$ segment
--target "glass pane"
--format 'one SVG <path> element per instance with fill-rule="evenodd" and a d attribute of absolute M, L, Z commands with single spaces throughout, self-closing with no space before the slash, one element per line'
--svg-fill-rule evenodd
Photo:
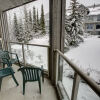
<path fill-rule="evenodd" d="M 78 100 L 100 100 L 100 97 L 98 96 L 97 95 L 85 82 L 86 81 L 81 80 L 79 86 L 78 94 L 77 99 Z M 99 86 L 99 85 L 98 84 L 98 86 Z"/>
<path fill-rule="evenodd" d="M 64 48 L 66 48 L 64 53 L 66 57 L 67 57 L 73 62 L 77 65 L 77 67 L 81 69 L 81 71 L 82 71 L 90 77 L 97 83 L 100 84 L 100 60 L 100 56 L 98 55 L 100 51 L 100 21 L 99 23 L 100 15 L 100 0 L 66 0 L 66 4 L 65 21 L 65 43 Z"/>
<path fill-rule="evenodd" d="M 11 51 L 12 53 L 16 53 L 17 54 L 20 61 L 23 62 L 23 58 L 22 49 L 22 45 L 18 44 L 15 44 L 11 43 Z M 12 55 L 12 58 L 15 58 L 15 55 Z"/>
<path fill-rule="evenodd" d="M 70 99 L 71 99 L 72 92 L 73 84 L 74 77 L 74 73 L 73 69 L 69 66 L 69 64 L 64 61 L 63 66 L 63 80 L 62 81 L 66 91 Z"/>
<path fill-rule="evenodd" d="M 29 45 L 25 45 L 24 47 L 25 59 L 26 63 L 40 67 L 41 67 L 42 64 L 43 66 L 43 68 L 47 70 L 48 70 L 48 48 L 44 47 L 35 46 Z"/>
<path fill-rule="evenodd" d="M 49 45 L 49 0 L 36 0 L 32 2 L 16 8 L 11 10 L 7 11 L 8 27 L 10 36 L 10 41 L 16 42 L 20 42 L 32 44 L 34 43 L 35 44 Z"/>

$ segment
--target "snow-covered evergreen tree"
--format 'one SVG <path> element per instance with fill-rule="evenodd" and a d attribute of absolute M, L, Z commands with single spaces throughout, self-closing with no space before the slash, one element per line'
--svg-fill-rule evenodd
<path fill-rule="evenodd" d="M 37 27 L 37 23 L 36 14 L 36 10 L 34 6 L 33 9 L 33 31 L 36 33 L 38 31 Z"/>
<path fill-rule="evenodd" d="M 45 23 L 44 12 L 43 3 L 41 6 L 41 13 L 40 24 L 41 34 L 45 34 L 46 33 L 45 28 Z"/>
<path fill-rule="evenodd" d="M 28 13 L 25 5 L 24 8 L 24 35 L 23 33 L 24 37 L 24 43 L 26 43 L 33 38 L 30 37 L 32 36 L 30 30 L 29 26 L 30 22 L 29 24 L 29 18 Z"/>
<path fill-rule="evenodd" d="M 19 25 L 19 34 L 20 32 L 18 39 L 19 42 L 23 42 L 24 40 L 24 34 L 23 36 L 24 32 L 23 34 L 23 28 L 22 19 L 20 19 L 20 21 L 18 25 Z"/>
<path fill-rule="evenodd" d="M 14 33 L 17 41 L 18 40 L 19 41 L 20 32 L 19 31 L 18 21 L 17 18 L 16 13 L 14 13 L 14 26 L 13 24 Z"/>
<path fill-rule="evenodd" d="M 81 13 L 80 14 L 78 10 L 80 5 L 77 1 L 78 0 L 71 0 L 70 13 L 70 14 L 66 16 L 65 25 L 66 34 L 66 38 L 67 40 L 65 41 L 69 42 L 70 45 L 74 45 L 78 44 L 78 42 L 82 40 L 82 37 L 81 39 L 80 34 L 83 34 L 83 30 L 82 17 L 83 17 Z M 68 36 L 70 37 L 69 41 L 68 39 L 67 35 Z"/>
<path fill-rule="evenodd" d="M 37 26 L 38 30 L 40 30 L 40 26 L 38 13 L 38 8 L 37 11 Z"/>
<path fill-rule="evenodd" d="M 32 15 L 30 10 L 29 13 L 29 28 L 31 33 L 33 27 L 32 20 Z"/>

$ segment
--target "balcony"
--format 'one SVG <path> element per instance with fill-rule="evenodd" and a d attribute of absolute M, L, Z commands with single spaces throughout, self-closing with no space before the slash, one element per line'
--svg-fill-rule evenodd
<path fill-rule="evenodd" d="M 0 4 L 0 10 L 2 10 L 0 18 L 0 28 L 2 36 L 2 46 L 3 50 L 7 50 L 11 52 L 17 53 L 21 64 L 24 66 L 31 65 L 37 65 L 39 68 L 42 64 L 43 65 L 45 73 L 45 79 L 43 84 L 42 82 L 42 93 L 40 96 L 37 83 L 27 83 L 26 86 L 26 91 L 24 96 L 22 93 L 22 78 L 21 73 L 17 71 L 18 67 L 17 65 L 13 65 L 13 68 L 15 72 L 15 76 L 18 81 L 19 85 L 17 88 L 15 84 L 10 76 L 3 79 L 1 89 L 0 96 L 0 100 L 48 100 L 46 99 L 55 100 L 81 100 L 80 98 L 81 96 L 83 100 L 89 100 L 89 97 L 93 96 L 93 100 L 99 100 L 100 98 L 100 86 L 89 77 L 77 66 L 65 56 L 64 55 L 64 32 L 65 26 L 64 28 L 65 22 L 65 2 L 67 0 L 50 0 L 49 8 L 50 14 L 49 24 L 50 34 L 49 36 L 50 40 L 50 44 L 49 46 L 45 45 L 24 43 L 20 42 L 13 42 L 9 40 L 10 35 L 8 29 L 8 28 L 7 19 L 6 11 L 7 11 L 14 8 L 28 3 L 36 0 L 21 0 L 23 1 L 17 0 L 13 0 L 15 1 L 8 0 L 9 4 L 7 6 L 7 2 L 3 1 Z M 64 68 L 68 70 L 67 71 L 71 70 L 71 74 L 69 77 L 68 75 L 64 76 Z M 88 89 L 88 93 L 86 92 L 86 88 L 87 88 Z M 64 62 L 66 63 L 65 66 L 63 66 Z M 85 83 L 86 87 L 85 89 L 84 86 Z M 66 78 L 67 81 L 63 80 Z M 14 56 L 11 57 L 14 58 Z"/>

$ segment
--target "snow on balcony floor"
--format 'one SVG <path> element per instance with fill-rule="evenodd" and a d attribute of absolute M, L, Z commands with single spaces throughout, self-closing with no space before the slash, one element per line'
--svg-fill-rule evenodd
<path fill-rule="evenodd" d="M 13 65 L 13 68 L 15 72 L 15 76 L 19 84 L 19 85 L 17 88 L 16 85 L 13 80 L 11 76 L 10 76 L 3 78 L 2 84 L 1 87 L 0 96 L 0 100 L 50 100 L 48 99 L 53 100 L 57 100 L 57 96 L 54 88 L 51 84 L 50 80 L 46 78 L 44 79 L 44 83 L 40 84 L 42 85 L 42 92 L 40 95 L 39 91 L 38 82 L 32 82 L 26 83 L 25 91 L 25 95 L 22 94 L 23 85 L 22 84 L 22 80 L 23 82 L 21 72 L 19 72 L 17 71 L 18 67 L 15 65 Z"/>

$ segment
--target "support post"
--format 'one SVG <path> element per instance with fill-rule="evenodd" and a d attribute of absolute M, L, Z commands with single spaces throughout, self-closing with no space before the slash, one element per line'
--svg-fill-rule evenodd
<path fill-rule="evenodd" d="M 23 57 L 24 67 L 26 65 L 25 58 L 24 46 L 24 44 L 22 44 L 22 51 Z"/>
<path fill-rule="evenodd" d="M 67 0 L 50 0 L 50 53 L 49 51 L 50 55 L 49 53 L 50 56 L 49 61 L 50 59 L 49 63 L 50 61 L 49 65 L 50 63 L 49 67 L 50 65 L 49 70 L 49 74 L 53 84 L 56 85 L 56 81 L 57 81 L 55 77 L 56 77 L 57 73 L 56 75 L 57 71 L 56 73 L 57 69 L 56 62 L 57 60 L 55 56 L 54 50 L 57 49 L 63 52 L 64 52 L 64 30 L 65 26 L 64 28 L 65 14 L 65 1 Z"/>
<path fill-rule="evenodd" d="M 57 52 L 55 51 L 54 52 L 54 56 L 55 62 L 54 62 L 56 70 L 55 68 L 54 72 L 55 70 L 54 74 L 55 73 L 54 79 L 55 77 L 55 85 L 57 85 L 58 77 L 58 62 L 59 56 Z"/>
<path fill-rule="evenodd" d="M 75 73 L 74 78 L 75 78 L 73 82 L 72 94 L 71 99 L 72 100 L 77 100 L 78 88 L 79 90 L 80 77 L 77 73 Z"/>

